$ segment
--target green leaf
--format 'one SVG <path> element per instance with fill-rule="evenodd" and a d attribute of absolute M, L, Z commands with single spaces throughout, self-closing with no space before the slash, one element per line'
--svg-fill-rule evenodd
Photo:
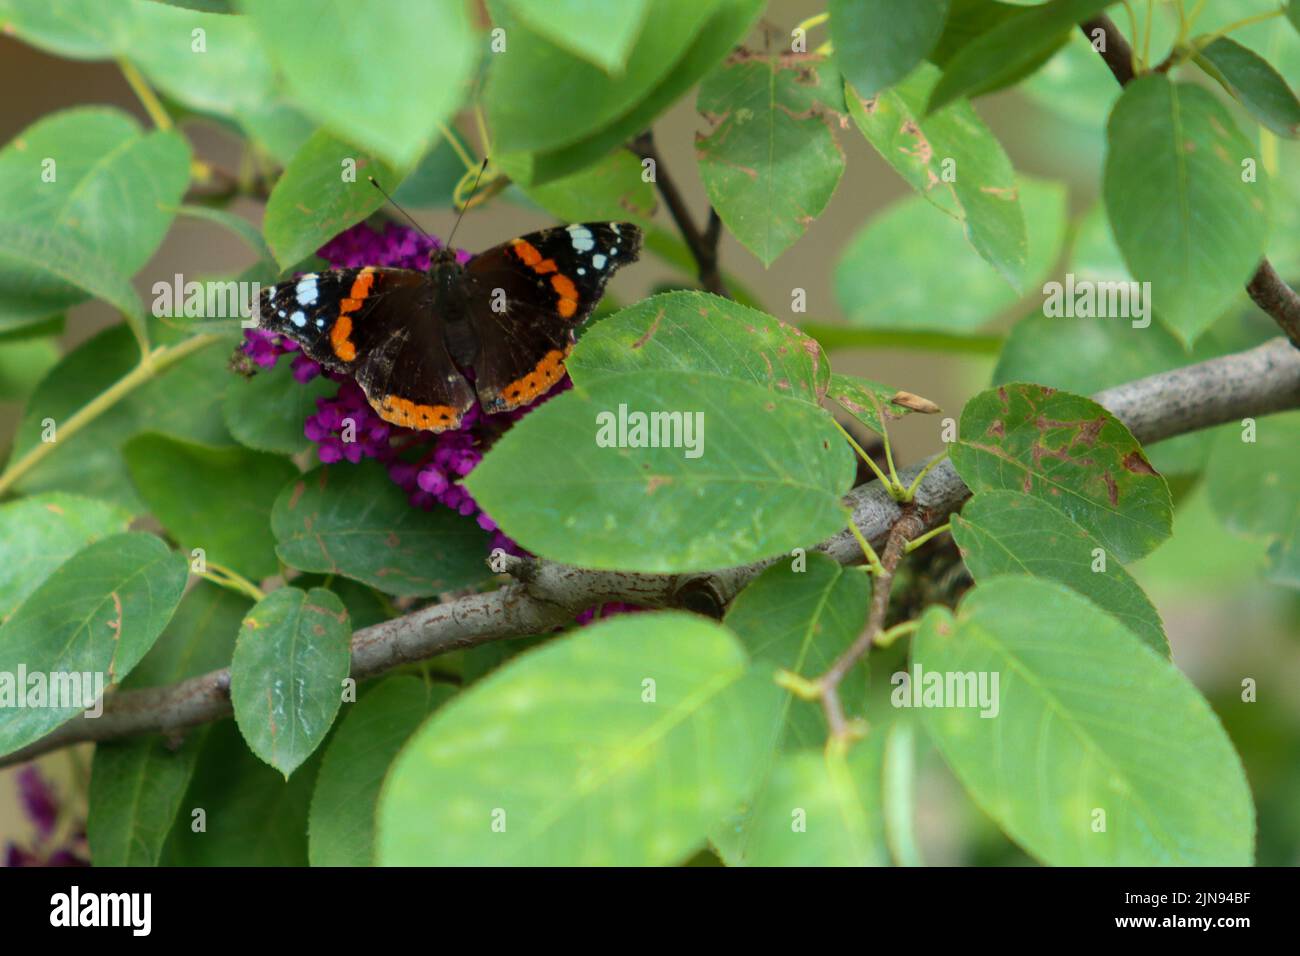
<path fill-rule="evenodd" d="M 649 6 L 649 0 L 623 0 L 616 9 L 603 0 L 509 0 L 510 7 L 516 16 L 538 34 L 558 46 L 600 67 L 608 74 L 617 75 L 621 73 L 641 27 Z"/>
<path fill-rule="evenodd" d="M 1282 136 L 1293 138 L 1300 134 L 1300 102 L 1283 77 L 1264 59 L 1248 48 L 1227 37 L 1220 37 L 1199 52 L 1195 61 L 1242 104 L 1265 127 Z"/>
<path fill-rule="evenodd" d="M 31 337 L 0 343 L 0 403 L 11 401 L 22 401 L 32 392 L 42 379 L 58 361 L 60 353 L 57 337 Z"/>
<path fill-rule="evenodd" d="M 1022 287 L 1029 249 L 1025 220 L 1020 205 L 1014 168 L 1001 145 L 968 102 L 959 102 L 924 116 L 925 103 L 939 76 L 938 69 L 925 63 L 895 87 L 870 99 L 861 98 L 852 88 L 845 89 L 849 113 L 867 140 L 913 189 L 962 224 L 965 235 L 977 252 L 1016 287 Z"/>
<path fill-rule="evenodd" d="M 344 680 L 350 672 L 350 642 L 352 631 L 346 608 L 334 593 L 316 587 L 309 592 L 284 586 L 259 601 L 243 620 L 231 665 L 231 698 L 239 730 L 255 755 L 288 777 L 315 751 L 329 730 L 341 704 Z"/>
<path fill-rule="evenodd" d="M 450 144 L 446 136 L 441 136 L 436 143 L 419 161 L 393 194 L 395 202 L 404 208 L 447 208 L 452 206 L 455 187 L 466 172 L 465 165 Z"/>
<path fill-rule="evenodd" d="M 94 864 L 100 867 L 155 866 L 159 863 L 165 842 L 171 830 L 192 777 L 205 737 L 202 733 L 190 736 L 177 747 L 170 747 L 164 738 L 156 735 L 121 741 L 102 742 L 97 745 L 92 760 L 88 799 L 87 837 Z"/>
<path fill-rule="evenodd" d="M 976 495 L 952 521 L 952 534 L 973 577 L 978 582 L 997 575 L 1020 574 L 1056 581 L 1073 589 L 1115 617 L 1161 656 L 1168 658 L 1171 652 L 1157 610 L 1115 556 L 1107 555 L 1097 539 L 1043 500 L 1012 491 L 984 491 Z"/>
<path fill-rule="evenodd" d="M 288 780 L 255 757 L 245 744 L 232 720 L 223 720 L 209 729 L 190 787 L 182 802 L 181 811 L 164 847 L 163 866 L 308 866 L 307 819 L 319 758 L 310 759 Z"/>
<path fill-rule="evenodd" d="M 569 223 L 608 220 L 628 220 L 646 225 L 656 210 L 656 198 L 653 183 L 642 180 L 642 168 L 638 159 L 626 150 L 619 150 L 588 168 L 542 185 L 522 187 L 526 196 L 562 222 Z"/>
<path fill-rule="evenodd" d="M 588 385 L 604 377 L 642 370 L 692 371 L 755 383 L 776 394 L 818 403 L 828 387 L 830 367 L 817 343 L 797 329 L 762 312 L 705 292 L 677 291 L 654 296 L 616 313 L 591 328 L 583 337 L 566 364 L 576 384 Z"/>
<path fill-rule="evenodd" d="M 753 660 L 811 678 L 822 675 L 864 629 L 871 590 L 870 580 L 862 568 L 845 568 L 824 554 L 812 552 L 800 559 L 783 558 L 767 569 L 735 597 L 723 622 L 738 635 Z M 825 742 L 827 728 L 819 704 L 793 698 L 787 694 L 774 724 L 773 747 L 785 750 L 815 747 Z M 867 683 L 865 661 L 847 676 L 841 688 L 845 711 L 852 713 L 865 704 Z M 791 567 L 799 559 L 801 571 Z"/>
<path fill-rule="evenodd" d="M 138 313 L 140 307 L 122 308 L 135 298 L 121 279 L 96 280 L 96 270 L 129 276 L 141 268 L 161 245 L 189 179 L 190 150 L 183 137 L 173 130 L 142 133 L 137 123 L 125 113 L 107 108 L 80 108 L 54 113 L 26 128 L 0 152 L 0 220 L 19 222 L 43 234 L 49 231 L 59 232 L 85 251 L 68 255 L 101 260 L 104 264 L 79 282 L 80 263 L 18 261 L 12 267 L 0 268 L 0 286 L 6 300 L 16 293 L 19 302 L 33 300 L 51 312 L 84 299 L 87 293 L 105 298 L 124 311 Z M 0 328 L 15 305 L 7 303 L 0 315 Z M 118 290 L 114 297 L 105 293 L 112 286 Z"/>
<path fill-rule="evenodd" d="M 500 153 L 552 151 L 590 136 L 630 111 L 668 75 L 717 6 L 717 0 L 705 0 L 688 4 L 667 0 L 649 0 L 643 26 L 621 75 L 611 77 L 597 66 L 565 50 L 526 25 L 508 5 L 496 0 L 488 4 L 495 25 L 505 31 L 507 50 L 489 57 L 489 72 L 483 96 L 489 124 L 496 139 L 495 147 Z M 563 120 L 558 122 L 556 103 L 564 103 Z M 616 144 L 610 144 L 595 155 L 604 155 Z"/>
<path fill-rule="evenodd" d="M 466 481 L 472 495 L 508 535 L 535 554 L 585 567 L 671 573 L 737 565 L 815 543 L 843 526 L 845 514 L 840 498 L 853 481 L 852 454 L 822 410 L 750 383 L 690 372 L 658 370 L 604 377 L 551 400 L 506 432 Z M 680 427 L 665 436 L 670 447 L 631 447 L 632 442 L 649 441 L 649 415 L 680 412 Z M 634 429 L 636 420 L 628 412 L 645 416 L 640 435 Z M 674 420 L 661 418 L 655 437 Z"/>
<path fill-rule="evenodd" d="M 34 3 L 23 0 L 0 0 L 0 33 L 16 35 L 27 43 L 62 57 L 73 59 L 99 59 L 111 56 L 118 47 L 121 17 L 96 16 L 103 11 L 97 0 L 51 0 L 45 3 Z"/>
<path fill-rule="evenodd" d="M 56 492 L 27 497 L 0 505 L 0 624 L 60 565 L 86 546 L 101 538 L 125 531 L 131 515 L 113 504 L 77 495 Z"/>
<path fill-rule="evenodd" d="M 520 180 L 539 183 L 571 173 L 592 163 L 652 126 L 654 120 L 689 90 L 745 37 L 764 8 L 764 0 L 715 0 L 710 15 L 671 70 L 654 86 L 617 118 L 571 144 L 531 156 L 531 173 Z"/>
<path fill-rule="evenodd" d="M 213 447 L 182 441 L 150 432 L 131 439 L 122 449 L 133 483 L 151 512 L 186 550 L 203 549 L 207 560 L 234 570 L 256 581 L 270 577 L 280 569 L 274 555 L 275 540 L 270 529 L 271 507 L 280 488 L 299 472 L 291 463 L 280 457 L 235 447 Z"/>
<path fill-rule="evenodd" d="M 13 461 L 41 443 L 45 419 L 53 419 L 59 449 L 25 476 L 16 486 L 22 491 L 68 490 L 111 501 L 137 514 L 145 509 L 130 481 L 120 450 L 128 438 L 147 430 L 212 445 L 230 441 L 221 419 L 220 404 L 232 376 L 227 369 L 229 354 L 218 346 L 193 354 L 134 391 L 72 437 L 63 437 L 57 430 L 73 414 L 138 365 L 140 351 L 128 329 L 121 325 L 104 330 L 67 354 L 42 381 L 29 400 L 14 440 Z M 168 342 L 175 340 L 175 333 L 156 336 Z"/>
<path fill-rule="evenodd" d="M 277 542 L 276 552 L 285 563 L 302 570 L 345 575 L 386 593 L 401 596 L 429 596 L 474 585 L 487 577 L 488 536 L 471 520 L 440 506 L 427 512 L 410 504 L 405 493 L 388 478 L 384 466 L 375 462 L 319 468 L 282 487 L 273 509 L 272 526 Z"/>
<path fill-rule="evenodd" d="M 972 491 L 1013 490 L 1042 499 L 1094 535 L 1103 547 L 1124 562 L 1149 553 L 1172 532 L 1172 502 L 1166 481 L 1150 465 L 1139 443 L 1119 420 L 1091 399 L 1039 385 L 1015 383 L 983 391 L 968 403 L 961 414 L 960 439 L 951 449 L 952 463 Z"/>
<path fill-rule="evenodd" d="M 768 675 L 750 670 L 744 651 L 730 632 L 705 618 L 679 613 L 628 615 L 576 631 L 516 659 L 443 706 L 416 734 L 396 760 L 379 801 L 377 855 L 383 865 L 655 865 L 681 862 L 703 844 L 710 827 L 747 795 L 765 758 L 765 749 L 751 728 L 768 723 L 779 693 Z"/>
<path fill-rule="evenodd" d="M 882 866 L 888 864 L 882 809 L 883 800 L 882 757 L 884 734 L 877 729 L 868 740 L 857 744 L 847 754 L 829 749 L 807 750 L 781 755 L 754 811 L 750 849 L 745 863 L 754 866 Z"/>
<path fill-rule="evenodd" d="M 871 96 L 908 75 L 933 49 L 943 31 L 950 0 L 899 3 L 892 0 L 830 0 L 828 7 L 830 18 L 829 29 L 837 64 L 848 82 L 864 96 Z"/>
<path fill-rule="evenodd" d="M 235 643 L 242 621 L 253 603 L 244 595 L 200 579 L 187 590 L 175 613 L 154 645 L 123 683 L 125 688 L 163 687 L 228 666 L 232 659 Z"/>
<path fill-rule="evenodd" d="M 1035 857 L 1052 865 L 1249 865 L 1253 856 L 1254 813 L 1242 766 L 1216 716 L 1188 680 L 1113 618 L 1060 584 L 1015 576 L 984 582 L 963 600 L 955 615 L 932 607 L 914 641 L 913 664 L 923 675 L 998 675 L 997 716 L 982 718 L 980 707 L 925 707 L 924 718 L 930 734 L 968 792 L 1008 835 Z"/>
<path fill-rule="evenodd" d="M 369 690 L 349 709 L 324 754 L 311 803 L 309 822 L 309 857 L 312 866 L 373 866 L 375 814 L 384 777 L 397 754 L 434 707 L 450 697 L 454 690 L 446 685 L 428 686 L 416 676 L 391 677 Z"/>
<path fill-rule="evenodd" d="M 1239 425 L 1226 426 L 1216 438 L 1206 471 L 1206 482 L 1213 511 L 1229 529 L 1240 534 L 1266 537 L 1273 540 L 1271 579 L 1280 584 L 1300 589 L 1300 413 L 1290 412 L 1257 419 L 1251 432 Z"/>
<path fill-rule="evenodd" d="M 842 567 L 826 555 L 815 552 L 795 559 L 785 558 L 768 568 L 736 597 L 728 610 L 724 623 L 738 635 L 755 663 L 768 669 L 782 668 L 811 679 L 823 674 L 860 633 L 865 623 L 871 585 L 863 569 Z M 763 743 L 771 759 L 781 752 L 816 747 L 826 742 L 827 728 L 819 704 L 795 698 L 786 692 L 767 725 L 753 727 L 754 738 Z M 752 803 L 713 831 L 712 844 L 729 866 L 748 862 L 758 823 Z M 866 704 L 867 672 L 865 659 L 851 671 L 841 686 L 841 700 L 848 713 L 859 714 Z M 754 799 L 761 803 L 766 789 L 774 785 L 768 769 Z"/>
<path fill-rule="evenodd" d="M 259 260 L 272 260 L 272 253 L 258 229 L 246 219 L 226 210 L 208 206 L 182 205 L 176 210 L 178 214 L 192 218 L 204 220 L 220 226 L 238 237 L 258 256 Z"/>
<path fill-rule="evenodd" d="M 1104 176 L 1104 198 L 1115 238 L 1135 278 L 1151 283 L 1151 299 L 1157 312 L 1187 344 L 1194 342 L 1236 297 L 1264 254 L 1268 228 L 1266 185 L 1242 182 L 1242 160 L 1255 157 L 1255 149 L 1237 130 L 1229 113 L 1206 89 L 1175 83 L 1156 73 L 1130 83 L 1112 112 L 1108 127 L 1108 153 Z"/>
<path fill-rule="evenodd" d="M 829 63 L 791 68 L 777 57 L 733 57 L 703 80 L 696 107 L 713 128 L 707 137 L 697 138 L 696 157 L 710 202 L 732 234 L 767 267 L 804 234 L 808 225 L 825 209 L 845 168 L 844 156 L 832 130 L 832 120 L 844 107 L 838 72 Z"/>
<path fill-rule="evenodd" d="M 3 291 L 4 304 L 0 313 L 0 329 L 15 328 L 50 315 L 88 296 L 102 299 L 117 309 L 140 338 L 147 343 L 143 305 L 126 276 L 80 241 L 61 229 L 10 222 L 0 227 L 0 273 L 16 276 Z"/>
<path fill-rule="evenodd" d="M 385 189 L 403 177 L 395 168 L 320 129 L 297 152 L 274 187 L 267 202 L 263 232 L 278 264 L 284 270 L 313 253 L 329 239 L 368 216 L 385 202 L 383 195 L 369 183 L 367 176 L 374 176 Z"/>
<path fill-rule="evenodd" d="M 1021 301 L 1018 293 L 974 251 L 955 224 L 939 215 L 929 203 L 916 196 L 905 198 L 868 221 L 846 246 L 834 271 L 834 294 L 853 324 L 871 328 L 907 329 L 971 333 Z M 1068 227 L 1068 197 L 1063 183 L 1022 179 L 1019 194 L 1028 233 L 1029 256 L 1023 273 L 1028 287 L 1046 276 L 1059 259 Z M 906 270 L 897 268 L 900 260 L 910 264 Z"/>
<path fill-rule="evenodd" d="M 1296 0 L 1288 0 L 1286 8 L 1286 14 L 1291 23 L 1296 27 L 1297 31 L 1300 31 L 1300 3 L 1297 3 Z"/>
<path fill-rule="evenodd" d="M 10 753 L 36 740 L 92 705 L 53 706 L 55 694 L 74 693 L 52 677 L 78 675 L 82 701 L 94 700 L 105 687 L 127 675 L 154 642 L 179 603 L 186 579 L 186 562 L 157 538 L 145 533 L 125 533 L 102 538 L 74 554 L 32 591 L 0 628 L 0 675 L 17 675 L 21 666 L 28 675 L 45 674 L 49 691 L 43 706 L 29 696 L 25 707 L 8 700 L 4 706 L 13 710 L 0 725 L 0 754 Z M 0 700 L 18 692 L 15 680 L 0 680 Z"/>
<path fill-rule="evenodd" d="M 294 0 L 244 0 L 243 5 L 300 105 L 335 132 L 400 166 L 412 165 L 430 144 L 439 124 L 447 121 L 461 102 L 478 58 L 478 42 L 463 3 L 420 0 L 388 0 L 359 16 L 353 4 L 340 0 L 303 4 Z M 375 68 L 382 64 L 401 64 L 400 69 Z M 337 160 L 328 174 L 337 177 Z M 362 176 L 361 187 L 374 191 Z"/>
<path fill-rule="evenodd" d="M 927 110 L 933 112 L 961 97 L 975 97 L 1015 82 L 1048 59 L 1066 40 L 1076 25 L 1091 18 L 1111 4 L 1115 0 L 1052 0 L 1039 6 L 1029 8 L 993 27 L 959 50 L 946 65 L 943 75 L 931 93 Z"/>
<path fill-rule="evenodd" d="M 318 412 L 317 399 L 333 397 L 337 392 L 339 384 L 324 376 L 318 376 L 305 384 L 297 381 L 286 366 L 278 369 L 262 370 L 250 378 L 231 379 L 222 406 L 223 419 L 232 436 L 243 445 L 256 450 L 286 455 L 296 455 L 312 447 L 304 432 L 305 420 Z"/>

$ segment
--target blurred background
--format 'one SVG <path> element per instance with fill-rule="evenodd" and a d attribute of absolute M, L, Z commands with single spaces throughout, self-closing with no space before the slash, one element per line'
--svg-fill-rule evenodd
<path fill-rule="evenodd" d="M 1300 865 L 1300 593 L 1262 583 L 1267 542 L 1232 536 L 1220 527 L 1195 479 L 1174 479 L 1177 512 L 1174 538 L 1130 569 L 1160 610 L 1177 664 L 1209 698 L 1241 755 L 1256 798 L 1259 826 L 1257 858 L 1260 864 Z M 1106 116 L 1118 87 L 1079 38 L 1020 89 L 980 99 L 976 108 L 1002 141 L 1020 174 L 1064 182 L 1075 219 L 1093 207 L 1098 193 Z M 848 163 L 834 200 L 801 240 L 767 269 L 724 232 L 721 265 L 756 295 L 768 311 L 786 321 L 837 324 L 847 319 L 834 294 L 833 273 L 845 246 L 873 215 L 911 192 L 851 125 L 838 136 Z M 77 105 L 111 104 L 149 121 L 115 65 L 59 60 L 0 34 L 0 142 L 7 143 L 31 123 L 53 111 Z M 917 822 L 924 861 L 944 865 L 1030 863 L 964 796 L 935 753 L 923 745 Z M 836 370 L 865 376 L 929 397 L 955 418 L 967 398 L 990 383 L 995 355 L 873 347 L 836 350 L 831 357 Z M 70 309 L 65 333 L 56 341 L 27 345 L 0 344 L 0 456 L 5 455 L 23 406 L 11 396 L 21 394 L 67 350 L 117 318 L 107 306 L 91 303 Z M 234 275 L 253 261 L 252 253 L 227 231 L 182 217 L 135 283 L 148 302 L 153 282 L 183 275 Z M 655 125 L 655 136 L 663 162 L 701 223 L 708 205 L 694 159 L 694 135 L 708 130 L 689 94 Z M 473 251 L 554 221 L 543 213 L 500 198 L 466 215 L 455 244 Z M 62 803 L 61 826 L 75 826 L 89 766 L 89 748 L 50 755 L 39 763 Z M 0 846 L 30 844 L 35 828 L 19 802 L 17 769 L 0 771 Z M 900 461 L 910 462 L 939 450 L 940 415 L 903 418 L 891 431 Z M 650 256 L 618 275 L 611 288 L 621 303 L 635 301 L 662 283 L 682 283 L 683 277 Z M 237 141 L 214 125 L 191 121 L 184 127 L 199 155 L 229 169 L 238 167 Z M 773 37 L 789 37 L 791 27 L 825 7 L 815 2 L 780 0 L 769 5 L 767 19 Z M 1039 307 L 1042 297 L 1035 287 L 983 331 L 1001 332 Z M 445 208 L 411 210 L 428 232 L 446 237 L 455 215 Z M 1295 149 L 1281 151 L 1281 179 L 1294 184 L 1298 177 Z M 1299 39 L 1286 54 L 1292 86 L 1300 86 Z M 232 208 L 259 225 L 261 204 L 242 200 Z M 807 315 L 790 313 L 792 289 L 807 290 Z M 1258 701 L 1242 703 L 1240 687 L 1247 677 L 1258 683 Z M 464 139 L 478 148 L 472 124 L 463 124 Z M 670 229 L 673 221 L 660 205 L 657 220 Z M 809 49 L 826 38 L 814 32 Z"/>

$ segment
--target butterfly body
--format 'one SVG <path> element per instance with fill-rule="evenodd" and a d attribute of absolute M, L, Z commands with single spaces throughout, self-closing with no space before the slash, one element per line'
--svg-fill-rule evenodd
<path fill-rule="evenodd" d="M 641 230 L 629 222 L 578 224 L 540 231 L 505 242 L 461 264 L 452 250 L 436 250 L 427 271 L 370 267 L 305 274 L 264 291 L 259 306 L 259 326 L 297 341 L 306 355 L 326 368 L 354 377 L 381 418 L 400 426 L 437 432 L 457 427 L 476 399 L 487 413 L 505 412 L 531 402 L 559 382 L 578 326 L 591 314 L 609 277 L 619 266 L 636 260 L 641 245 Z"/>

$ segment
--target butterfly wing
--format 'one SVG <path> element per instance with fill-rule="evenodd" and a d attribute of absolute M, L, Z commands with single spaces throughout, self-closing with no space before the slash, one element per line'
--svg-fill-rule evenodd
<path fill-rule="evenodd" d="M 424 272 L 369 267 L 307 274 L 262 292 L 259 326 L 297 341 L 306 355 L 328 369 L 353 376 L 381 417 L 393 424 L 435 432 L 457 427 L 474 400 L 473 390 L 454 365 L 433 312 L 433 291 Z"/>
<path fill-rule="evenodd" d="M 641 230 L 629 222 L 578 224 L 535 232 L 492 248 L 472 259 L 465 267 L 470 317 L 480 346 L 474 363 L 476 391 L 485 412 L 503 412 L 528 404 L 553 387 L 564 375 L 564 363 L 574 343 L 574 331 L 594 310 L 609 278 L 620 266 L 637 260 L 641 244 Z"/>

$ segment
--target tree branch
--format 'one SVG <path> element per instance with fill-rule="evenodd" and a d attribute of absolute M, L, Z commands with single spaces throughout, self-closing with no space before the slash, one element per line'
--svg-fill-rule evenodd
<path fill-rule="evenodd" d="M 620 601 L 651 607 L 681 607 L 718 615 L 727 602 L 771 561 L 702 574 L 664 575 L 592 571 L 549 562 L 514 559 L 507 567 L 514 580 L 498 590 L 436 605 L 357 631 L 353 638 L 351 676 L 361 681 L 408 663 L 514 636 L 540 633 L 569 624 L 579 612 L 603 602 Z M 1247 417 L 1300 408 L 1300 352 L 1279 338 L 1252 349 L 1163 373 L 1103 391 L 1093 397 L 1113 412 L 1144 444 Z M 12 765 L 73 743 L 115 739 L 145 733 L 174 733 L 229 715 L 229 672 L 224 668 L 169 687 L 113 692 L 105 701 L 103 715 L 97 719 L 75 718 L 32 745 L 0 758 L 0 766 Z M 970 493 L 947 459 L 931 469 L 918 488 L 905 539 L 946 522 Z M 905 511 L 877 481 L 853 489 L 844 499 L 858 528 L 877 547 L 888 548 L 888 538 Z M 817 547 L 845 565 L 862 562 L 862 550 L 847 527 Z M 899 475 L 906 485 L 923 469 L 924 462 L 905 470 Z"/>
<path fill-rule="evenodd" d="M 630 143 L 630 149 L 643 159 L 651 159 L 654 163 L 654 180 L 697 265 L 699 281 L 706 290 L 718 295 L 730 297 L 718 267 L 718 248 L 721 232 L 721 222 L 715 209 L 710 207 L 708 224 L 703 233 L 697 228 L 682 196 L 657 151 L 652 132 L 647 130 Z"/>
<path fill-rule="evenodd" d="M 1274 319 L 1296 348 L 1300 348 L 1300 296 L 1277 273 L 1265 257 L 1246 286 L 1251 298 L 1263 311 Z M 1122 87 L 1134 79 L 1132 49 L 1114 22 L 1103 14 L 1079 24 L 1081 29 L 1091 43 L 1095 32 L 1100 30 L 1104 36 L 1104 47 L 1097 51 Z M 1167 68 L 1167 62 L 1156 69 Z"/>

